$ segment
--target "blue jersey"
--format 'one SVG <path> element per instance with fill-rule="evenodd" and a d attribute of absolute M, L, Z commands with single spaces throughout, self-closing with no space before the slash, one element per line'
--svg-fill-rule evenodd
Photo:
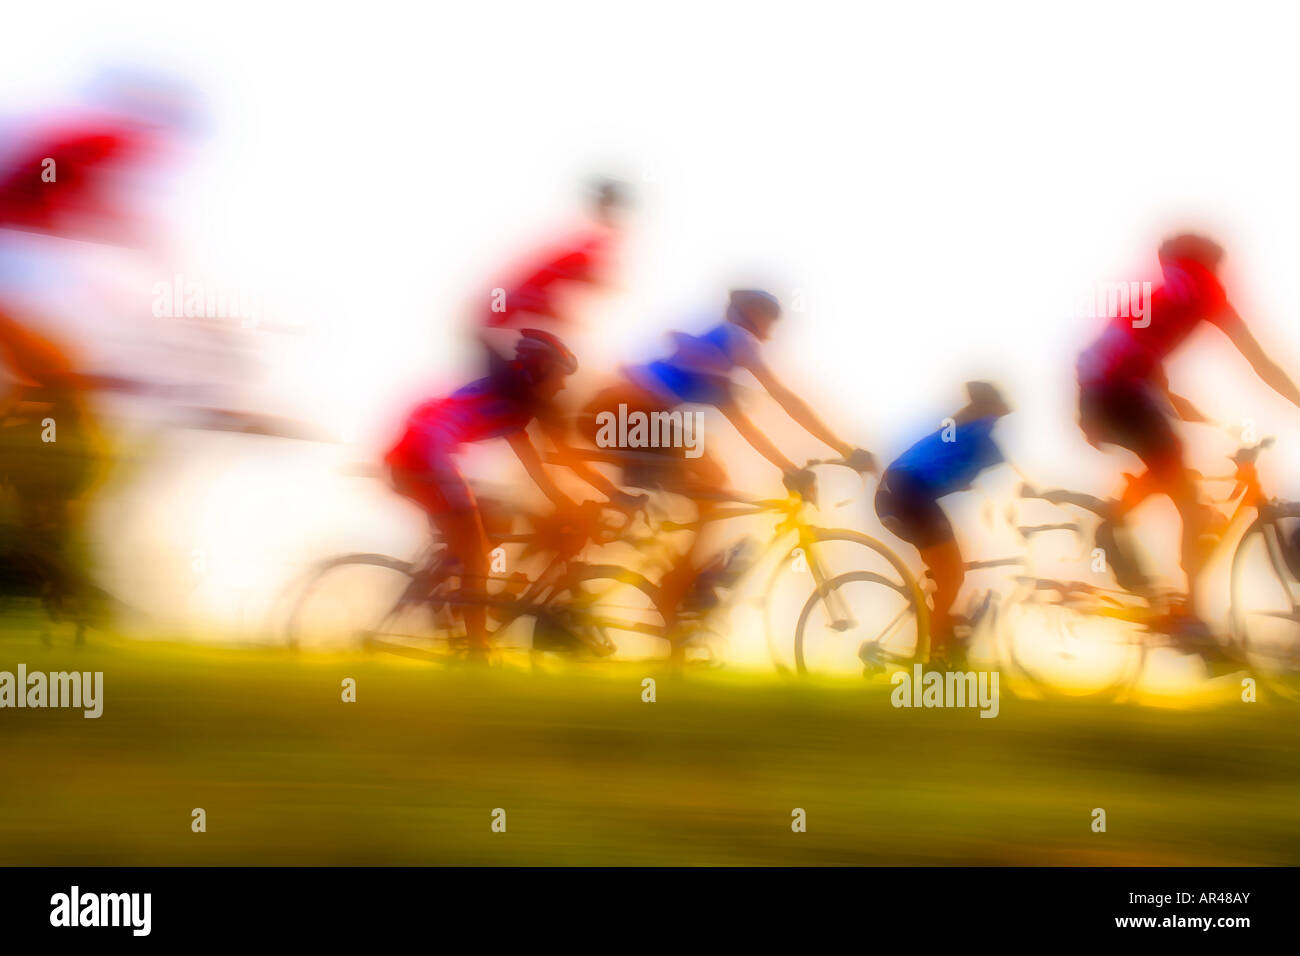
<path fill-rule="evenodd" d="M 752 333 L 731 321 L 724 321 L 701 335 L 672 332 L 674 351 L 669 358 L 627 368 L 626 373 L 630 379 L 669 405 L 688 403 L 722 405 L 729 399 L 730 377 L 736 368 L 757 362 L 759 343 Z"/>
<path fill-rule="evenodd" d="M 992 416 L 954 426 L 945 442 L 945 429 L 939 429 L 914 444 L 889 466 L 888 471 L 905 474 L 936 499 L 968 487 L 981 472 L 1004 461 L 1001 451 L 992 439 L 992 430 L 997 420 Z"/>

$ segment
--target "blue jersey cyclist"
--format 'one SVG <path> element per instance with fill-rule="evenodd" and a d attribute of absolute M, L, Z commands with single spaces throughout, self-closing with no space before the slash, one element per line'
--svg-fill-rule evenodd
<path fill-rule="evenodd" d="M 1011 411 L 998 390 L 987 382 L 968 382 L 968 403 L 947 424 L 914 444 L 884 471 L 875 499 L 875 509 L 883 525 L 895 535 L 916 547 L 935 586 L 931 619 L 931 659 L 946 665 L 954 652 L 952 609 L 964 580 L 964 562 L 950 521 L 939 501 L 945 497 L 970 487 L 981 473 L 1006 461 L 992 436 L 996 422 Z"/>
<path fill-rule="evenodd" d="M 649 420 L 689 405 L 711 406 L 719 410 L 756 451 L 782 471 L 788 488 L 809 493 L 812 478 L 791 461 L 744 412 L 736 398 L 734 380 L 740 372 L 748 372 L 797 424 L 860 470 L 875 470 L 871 454 L 840 439 L 825 425 L 808 404 L 774 375 L 763 359 L 762 348 L 782 314 L 777 297 L 763 290 L 732 290 L 722 320 L 700 334 L 671 333 L 672 349 L 667 357 L 622 369 L 622 381 L 600 392 L 584 409 L 584 430 L 593 442 L 600 444 L 594 425 L 600 415 L 625 407 L 628 414 L 641 413 Z M 623 469 L 625 485 L 658 488 L 691 498 L 702 526 L 727 485 L 727 476 L 715 457 L 696 448 L 692 457 L 682 448 L 641 448 L 615 455 Z M 697 534 L 661 583 L 667 609 L 689 608 L 696 595 L 707 605 L 708 594 L 699 595 L 700 569 L 694 557 L 699 542 Z"/>

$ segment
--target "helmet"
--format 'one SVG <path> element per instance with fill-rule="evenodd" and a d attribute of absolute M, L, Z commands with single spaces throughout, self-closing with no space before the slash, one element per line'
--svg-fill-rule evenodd
<path fill-rule="evenodd" d="M 995 415 L 999 416 L 1010 412 L 1010 407 L 998 388 L 990 382 L 984 381 L 967 381 L 966 388 L 970 405 L 974 407 L 981 416 Z"/>
<path fill-rule="evenodd" d="M 607 177 L 598 177 L 589 181 L 589 188 L 593 202 L 599 208 L 626 208 L 630 203 L 630 188 L 622 181 Z"/>
<path fill-rule="evenodd" d="M 1158 257 L 1161 262 L 1180 259 L 1195 261 L 1211 270 L 1216 269 L 1224 253 L 1223 248 L 1215 241 L 1207 237 L 1192 233 L 1182 233 L 1165 240 L 1159 248 Z"/>
<path fill-rule="evenodd" d="M 781 308 L 780 303 L 776 296 L 767 291 L 754 289 L 739 289 L 730 291 L 729 300 L 729 307 L 748 315 L 753 312 L 763 313 L 772 318 L 779 318 L 781 314 Z"/>
<path fill-rule="evenodd" d="M 576 373 L 578 365 L 576 357 L 558 337 L 548 332 L 535 329 L 524 329 L 516 346 L 516 359 L 524 365 L 533 367 L 548 361 L 561 368 L 566 375 Z"/>

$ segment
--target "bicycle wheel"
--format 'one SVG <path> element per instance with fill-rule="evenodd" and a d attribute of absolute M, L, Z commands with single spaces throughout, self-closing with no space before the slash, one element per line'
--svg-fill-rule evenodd
<path fill-rule="evenodd" d="M 1060 601 L 1056 589 L 1038 586 L 1052 582 L 1029 582 L 1000 610 L 994 644 L 1000 648 L 999 663 L 1013 670 L 1007 687 L 1014 692 L 1018 686 L 1029 688 L 1031 697 L 1063 699 L 1117 699 L 1131 691 L 1143 674 L 1148 648 L 1146 629 L 1138 623 L 1102 613 L 1100 604 L 1090 609 Z"/>
<path fill-rule="evenodd" d="M 429 571 L 420 571 L 413 563 L 381 554 L 355 553 L 331 559 L 314 568 L 290 613 L 286 625 L 287 645 L 294 650 L 307 646 L 323 649 L 381 648 L 408 652 L 416 656 L 452 651 L 463 642 L 463 632 L 457 634 L 453 616 L 439 594 L 451 586 L 446 579 L 435 583 Z"/>
<path fill-rule="evenodd" d="M 799 674 L 833 678 L 860 677 L 865 669 L 882 668 L 888 664 L 908 664 L 924 657 L 928 650 L 926 636 L 928 613 L 917 589 L 872 571 L 851 571 L 836 576 L 814 591 L 804 604 L 796 626 L 793 645 L 795 666 Z M 850 609 L 846 615 L 841 608 Z"/>
<path fill-rule="evenodd" d="M 1234 553 L 1231 568 L 1230 626 L 1233 640 L 1253 673 L 1279 698 L 1300 703 L 1300 604 L 1296 599 L 1296 590 L 1300 585 L 1285 561 L 1283 533 L 1274 516 L 1260 516 L 1245 532 Z M 1280 517 L 1293 517 L 1297 515 L 1283 512 Z M 1300 511 L 1300 506 L 1293 506 L 1292 511 Z"/>
<path fill-rule="evenodd" d="M 819 586 L 851 571 L 875 572 L 889 589 L 901 588 L 903 593 L 909 594 L 908 603 L 920 612 L 910 653 L 915 655 L 918 638 L 923 653 L 928 653 L 928 610 L 921 590 L 907 565 L 883 543 L 865 534 L 845 529 L 815 529 L 810 529 L 811 543 L 795 543 L 785 552 L 770 576 L 764 596 L 765 633 L 771 662 L 782 673 L 805 672 L 791 654 L 791 635 L 796 629 L 808 602 L 808 586 L 812 583 L 816 598 Z M 848 620 L 853 616 L 853 606 L 833 592 L 828 592 L 826 610 L 832 617 L 831 624 L 840 628 L 849 628 Z"/>

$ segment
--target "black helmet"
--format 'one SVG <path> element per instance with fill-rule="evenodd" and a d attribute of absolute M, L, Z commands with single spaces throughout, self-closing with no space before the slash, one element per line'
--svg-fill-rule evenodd
<path fill-rule="evenodd" d="M 550 362 L 561 368 L 566 375 L 576 373 L 578 366 L 576 357 L 558 337 L 548 332 L 535 329 L 524 329 L 516 346 L 516 359 L 525 366 L 535 367 L 542 362 Z"/>

